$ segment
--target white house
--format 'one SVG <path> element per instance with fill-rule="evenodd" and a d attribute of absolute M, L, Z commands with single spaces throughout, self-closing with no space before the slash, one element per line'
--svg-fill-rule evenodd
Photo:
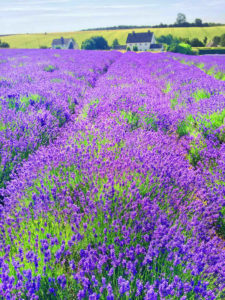
<path fill-rule="evenodd" d="M 52 48 L 55 49 L 79 49 L 79 48 L 76 42 L 73 38 L 68 39 L 64 39 L 62 36 L 60 39 L 54 39 L 52 42 Z"/>
<path fill-rule="evenodd" d="M 160 44 L 156 44 L 154 33 L 149 31 L 148 32 L 136 33 L 133 31 L 132 33 L 128 34 L 127 40 L 126 42 L 127 48 L 129 47 L 131 51 L 136 46 L 139 52 L 140 51 L 145 51 L 151 49 L 158 50 L 162 50 L 163 46 Z"/>

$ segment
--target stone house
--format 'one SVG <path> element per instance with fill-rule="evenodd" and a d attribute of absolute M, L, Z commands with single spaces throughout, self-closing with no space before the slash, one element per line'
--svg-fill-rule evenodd
<path fill-rule="evenodd" d="M 52 42 L 52 48 L 55 49 L 79 49 L 79 48 L 76 42 L 73 38 L 67 39 L 66 39 L 62 37 L 59 39 L 54 39 Z"/>
<path fill-rule="evenodd" d="M 136 33 L 133 31 L 132 33 L 128 34 L 127 40 L 126 42 L 127 48 L 129 47 L 131 51 L 136 46 L 139 52 L 140 51 L 144 51 L 152 49 L 153 50 L 162 50 L 163 48 L 162 44 L 157 44 L 156 41 L 154 34 L 155 33 L 148 31 L 149 32 Z"/>

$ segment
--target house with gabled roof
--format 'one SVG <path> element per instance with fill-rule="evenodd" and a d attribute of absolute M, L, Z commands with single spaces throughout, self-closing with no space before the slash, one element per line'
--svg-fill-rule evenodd
<path fill-rule="evenodd" d="M 131 51 L 132 49 L 133 51 L 134 47 L 137 47 L 138 51 L 155 50 L 162 50 L 163 48 L 162 44 L 157 44 L 156 41 L 154 34 L 154 33 L 149 30 L 150 31 L 146 32 L 137 33 L 134 31 L 128 35 L 126 43 L 128 49 L 129 47 Z"/>
<path fill-rule="evenodd" d="M 62 37 L 59 39 L 54 39 L 52 42 L 52 48 L 55 49 L 79 49 L 78 45 L 74 39 L 72 38 L 66 39 Z"/>

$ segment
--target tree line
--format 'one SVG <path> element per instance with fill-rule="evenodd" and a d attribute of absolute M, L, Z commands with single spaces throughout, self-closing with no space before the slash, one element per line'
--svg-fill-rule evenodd
<path fill-rule="evenodd" d="M 173 50 L 179 48 L 181 44 L 185 45 L 186 50 L 183 50 L 189 52 L 191 51 L 191 47 L 203 47 L 207 46 L 208 40 L 207 36 L 202 41 L 197 38 L 190 39 L 188 38 L 179 38 L 175 37 L 170 34 L 166 35 L 163 35 L 156 39 L 158 43 L 161 43 L 165 45 L 168 51 Z M 119 44 L 118 39 L 114 39 L 113 44 L 112 42 L 112 47 L 109 46 L 107 41 L 104 37 L 100 36 L 97 36 L 90 38 L 82 42 L 81 49 L 92 50 L 109 50 L 110 48 L 115 49 Z M 212 40 L 212 46 L 217 47 L 215 46 L 220 46 L 225 47 L 225 34 L 224 34 L 220 36 L 215 36 Z M 132 50 L 136 51 L 139 49 L 133 49 Z"/>
<path fill-rule="evenodd" d="M 163 43 L 169 45 L 174 44 L 185 43 L 193 47 L 206 47 L 208 43 L 209 42 L 207 37 L 204 38 L 203 41 L 199 40 L 198 38 L 194 38 L 190 40 L 189 38 L 178 38 L 174 37 L 170 34 L 166 35 L 163 35 L 156 39 L 159 43 Z M 225 34 L 224 34 L 220 36 L 214 36 L 211 42 L 211 46 L 213 47 L 222 46 L 220 47 L 225 47 Z"/>
<path fill-rule="evenodd" d="M 195 22 L 188 22 L 185 14 L 181 13 L 178 13 L 177 16 L 176 21 L 172 24 L 165 24 L 161 23 L 158 25 L 152 25 L 154 26 L 147 25 L 141 26 L 123 25 L 107 27 L 101 27 L 89 29 L 85 29 L 82 31 L 91 31 L 96 30 L 94 31 L 103 30 L 113 30 L 128 29 L 147 28 L 160 28 L 179 27 L 206 27 L 221 26 L 225 25 L 225 24 L 220 23 L 208 22 L 203 22 L 201 18 L 197 18 L 193 21 Z"/>

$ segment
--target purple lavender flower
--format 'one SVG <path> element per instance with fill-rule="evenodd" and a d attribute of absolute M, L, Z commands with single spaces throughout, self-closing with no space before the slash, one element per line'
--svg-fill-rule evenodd
<path fill-rule="evenodd" d="M 66 287 L 67 279 L 66 281 L 66 277 L 63 273 L 63 275 L 57 277 L 58 282 L 62 289 L 64 289 Z"/>

